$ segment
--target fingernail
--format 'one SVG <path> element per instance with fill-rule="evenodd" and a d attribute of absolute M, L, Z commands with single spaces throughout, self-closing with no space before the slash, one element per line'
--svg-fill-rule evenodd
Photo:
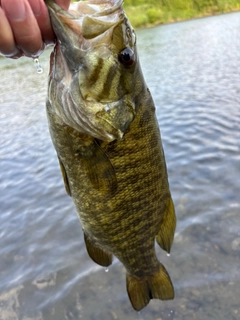
<path fill-rule="evenodd" d="M 45 45 L 43 42 L 42 45 L 40 49 L 38 50 L 39 51 L 34 54 L 31 54 L 31 58 L 37 58 L 42 54 L 45 49 Z"/>
<path fill-rule="evenodd" d="M 16 1 L 14 5 L 10 6 L 4 6 L 4 9 L 7 15 L 11 20 L 18 21 L 23 21 L 25 19 L 26 15 L 25 5 L 24 2 L 20 1 Z"/>
<path fill-rule="evenodd" d="M 2 55 L 7 58 L 17 59 L 24 55 L 22 51 L 20 49 L 16 48 L 15 48 L 12 53 L 5 54 L 0 52 L 0 55 Z"/>

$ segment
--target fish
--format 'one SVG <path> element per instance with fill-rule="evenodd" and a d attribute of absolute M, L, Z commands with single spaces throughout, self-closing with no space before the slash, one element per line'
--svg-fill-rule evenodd
<path fill-rule="evenodd" d="M 169 300 L 174 298 L 174 288 L 168 272 L 158 259 L 155 248 L 155 240 L 162 249 L 169 253 L 173 242 L 176 225 L 174 206 L 169 188 L 166 164 L 154 103 L 142 73 L 136 43 L 136 35 L 123 9 L 123 0 L 96 0 L 80 1 L 73 4 L 67 13 L 51 0 L 45 0 L 49 13 L 56 40 L 55 46 L 50 58 L 50 68 L 48 84 L 48 94 L 46 106 L 50 135 L 57 154 L 67 195 L 72 197 L 82 228 L 87 252 L 93 261 L 101 266 L 107 267 L 112 264 L 113 256 L 117 257 L 126 269 L 126 289 L 133 308 L 138 311 L 147 306 L 151 299 Z"/>

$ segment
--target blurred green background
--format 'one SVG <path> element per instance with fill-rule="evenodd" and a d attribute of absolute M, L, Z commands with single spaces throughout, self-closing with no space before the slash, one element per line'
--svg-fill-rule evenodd
<path fill-rule="evenodd" d="M 148 27 L 160 24 L 179 21 L 202 17 L 207 16 L 235 11 L 240 10 L 240 0 L 124 0 L 124 7 L 133 27 L 138 28 Z"/>

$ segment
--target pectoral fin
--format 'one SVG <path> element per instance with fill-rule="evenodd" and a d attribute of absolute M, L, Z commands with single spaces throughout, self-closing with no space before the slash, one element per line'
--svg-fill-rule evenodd
<path fill-rule="evenodd" d="M 176 219 L 173 201 L 172 202 L 171 196 L 167 199 L 166 209 L 164 213 L 163 220 L 159 231 L 157 235 L 156 236 L 156 240 L 160 247 L 164 250 L 170 253 L 171 246 L 174 238 L 174 234 L 176 226 Z"/>
<path fill-rule="evenodd" d="M 58 158 L 59 162 L 62 175 L 65 187 L 66 193 L 70 196 L 71 196 L 71 192 L 68 179 L 66 171 L 64 166 L 62 162 L 58 156 Z"/>
<path fill-rule="evenodd" d="M 112 254 L 109 253 L 105 251 L 99 246 L 97 246 L 84 232 L 84 238 L 87 250 L 89 255 L 93 261 L 102 266 L 107 267 L 112 264 Z"/>
<path fill-rule="evenodd" d="M 117 189 L 117 180 L 114 168 L 110 160 L 107 155 L 102 148 L 101 148 L 95 139 L 89 146 L 80 148 L 77 153 L 80 155 L 82 164 L 85 169 L 90 181 L 95 189 L 99 190 L 101 193 L 108 194 L 114 194 Z"/>

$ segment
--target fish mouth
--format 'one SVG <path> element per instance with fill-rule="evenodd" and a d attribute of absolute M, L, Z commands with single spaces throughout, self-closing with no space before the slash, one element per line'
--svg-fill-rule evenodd
<path fill-rule="evenodd" d="M 128 74 L 126 79 L 126 71 L 121 65 L 118 58 L 119 52 L 126 47 L 125 38 L 129 39 L 130 27 L 122 7 L 123 0 L 91 0 L 72 3 L 69 12 L 64 11 L 52 0 L 46 0 L 53 28 L 57 40 L 52 58 L 49 80 L 49 100 L 51 104 L 52 111 L 60 118 L 63 123 L 72 127 L 76 130 L 102 140 L 111 141 L 121 139 L 135 116 L 135 108 L 131 80 L 133 69 Z M 128 27 L 129 32 L 125 33 Z"/>
<path fill-rule="evenodd" d="M 69 12 L 62 9 L 52 0 L 45 0 L 46 5 L 48 7 L 52 25 L 57 38 L 62 42 L 67 42 L 69 46 L 69 38 L 76 41 L 76 37 L 73 35 L 79 35 L 85 39 L 92 39 L 102 34 L 113 26 L 122 22 L 124 16 L 123 7 L 122 9 L 123 0 L 94 0 L 82 1 L 71 3 Z"/>
<path fill-rule="evenodd" d="M 118 25 L 122 24 L 126 18 L 122 6 L 124 0 L 94 0 L 82 1 L 71 3 L 70 9 L 69 11 L 65 11 L 52 0 L 44 0 L 48 8 L 52 26 L 58 43 L 60 44 L 62 54 L 67 63 L 69 70 L 73 73 L 78 71 L 80 66 L 84 64 L 85 54 L 104 43 L 106 47 L 111 46 L 113 29 Z"/>
<path fill-rule="evenodd" d="M 102 16 L 108 17 L 108 21 L 111 14 L 112 14 L 122 6 L 123 2 L 123 0 L 89 0 L 87 1 L 81 1 L 71 4 L 70 12 L 77 12 L 84 16 L 89 15 L 97 17 L 104 17 Z"/>

